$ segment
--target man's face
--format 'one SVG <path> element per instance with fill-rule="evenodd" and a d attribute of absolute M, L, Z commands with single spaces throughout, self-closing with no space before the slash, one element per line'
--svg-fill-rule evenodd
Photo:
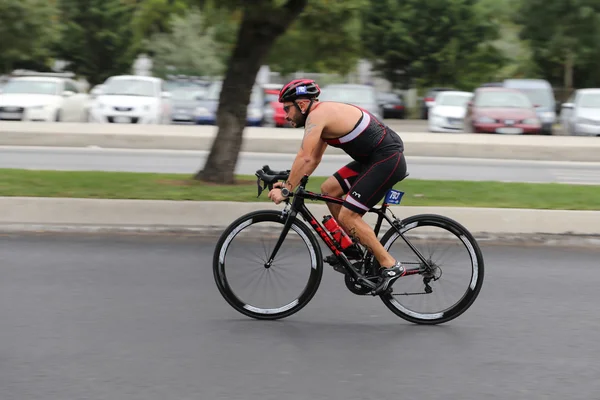
<path fill-rule="evenodd" d="M 286 114 L 286 119 L 290 122 L 293 127 L 300 127 L 304 126 L 305 117 L 296 106 L 293 102 L 286 102 L 283 104 L 283 108 Z M 301 101 L 298 101 L 298 105 L 302 110 L 304 106 Z"/>

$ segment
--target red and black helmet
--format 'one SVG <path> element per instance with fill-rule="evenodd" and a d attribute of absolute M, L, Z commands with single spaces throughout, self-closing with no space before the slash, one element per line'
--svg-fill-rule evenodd
<path fill-rule="evenodd" d="M 279 102 L 282 103 L 288 101 L 293 101 L 299 98 L 309 98 L 318 97 L 321 91 L 319 87 L 314 80 L 308 79 L 296 79 L 298 80 L 293 80 L 284 86 L 281 90 L 279 94 Z"/>

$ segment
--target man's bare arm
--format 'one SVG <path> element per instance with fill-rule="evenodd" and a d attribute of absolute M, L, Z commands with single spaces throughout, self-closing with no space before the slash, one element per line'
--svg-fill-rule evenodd
<path fill-rule="evenodd" d="M 305 132 L 302 141 L 301 145 L 300 150 L 304 150 L 304 142 L 306 138 L 317 126 L 312 120 L 311 116 L 310 115 L 307 119 L 305 127 Z M 320 133 L 319 131 L 319 135 L 320 137 Z M 322 127 L 321 130 L 322 132 Z"/>
<path fill-rule="evenodd" d="M 305 126 L 305 133 L 300 148 L 292 165 L 288 181 L 285 183 L 289 190 L 293 190 L 299 185 L 301 180 L 304 175 L 311 175 L 314 171 L 320 162 L 327 145 L 320 137 L 324 127 L 324 122 L 321 115 L 315 115 L 311 114 L 307 119 Z"/>

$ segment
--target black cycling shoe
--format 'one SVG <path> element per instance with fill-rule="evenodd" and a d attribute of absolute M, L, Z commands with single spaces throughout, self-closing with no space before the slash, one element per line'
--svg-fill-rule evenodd
<path fill-rule="evenodd" d="M 392 284 L 399 278 L 405 275 L 407 270 L 402 266 L 400 262 L 396 261 L 395 266 L 388 268 L 381 268 L 381 272 L 380 274 L 382 281 L 378 287 L 374 290 L 377 294 L 381 293 L 387 290 L 390 286 Z"/>
<path fill-rule="evenodd" d="M 329 264 L 332 265 L 339 264 L 339 262 L 337 258 L 334 254 L 332 254 L 324 258 L 324 261 Z"/>

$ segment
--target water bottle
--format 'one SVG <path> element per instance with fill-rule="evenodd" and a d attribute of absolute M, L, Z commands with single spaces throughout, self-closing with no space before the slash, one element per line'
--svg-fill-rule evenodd
<path fill-rule="evenodd" d="M 334 239 L 339 243 L 341 248 L 345 249 L 354 244 L 351 238 L 348 236 L 331 215 L 326 215 L 328 216 L 324 216 L 323 224 L 332 235 Z"/>

